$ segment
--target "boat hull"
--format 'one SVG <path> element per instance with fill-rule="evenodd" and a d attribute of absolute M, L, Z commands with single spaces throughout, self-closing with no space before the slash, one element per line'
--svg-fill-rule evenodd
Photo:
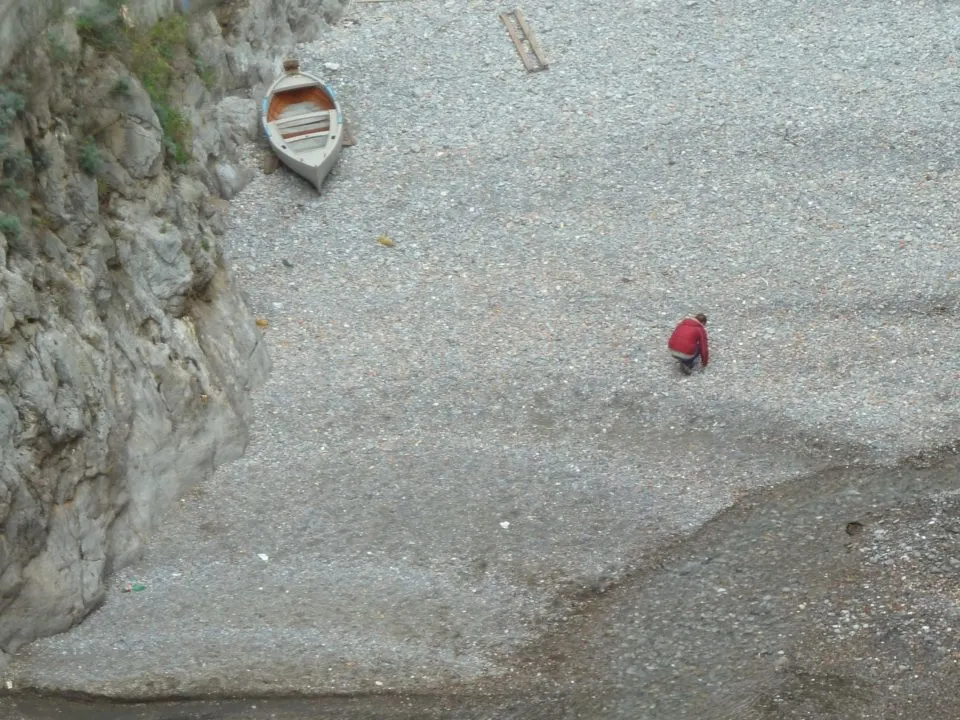
<path fill-rule="evenodd" d="M 272 149 L 284 165 L 313 184 L 318 191 L 327 176 L 338 160 L 343 143 L 343 112 L 332 89 L 317 77 L 297 69 L 287 71 L 270 86 L 264 98 L 261 114 L 262 126 Z"/>

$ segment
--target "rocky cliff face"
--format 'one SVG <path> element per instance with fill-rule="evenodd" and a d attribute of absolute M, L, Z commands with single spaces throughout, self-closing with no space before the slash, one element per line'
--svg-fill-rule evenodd
<path fill-rule="evenodd" d="M 246 6 L 227 1 L 187 22 L 176 15 L 152 37 L 148 28 L 124 29 L 111 17 L 68 14 L 24 46 L 0 85 L 0 523 L 0 649 L 8 653 L 36 637 L 68 629 L 99 603 L 108 574 L 133 559 L 158 518 L 184 489 L 243 451 L 246 439 L 247 396 L 267 373 L 268 359 L 260 334 L 224 261 L 221 245 L 223 200 L 243 186 L 248 173 L 235 160 L 237 145 L 256 132 L 256 106 L 249 94 L 221 95 L 267 81 L 297 38 L 317 31 L 324 13 L 307 0 L 273 0 Z M 104 32 L 134 32 L 121 53 Z M 325 3 L 328 15 L 336 13 L 342 3 Z"/>

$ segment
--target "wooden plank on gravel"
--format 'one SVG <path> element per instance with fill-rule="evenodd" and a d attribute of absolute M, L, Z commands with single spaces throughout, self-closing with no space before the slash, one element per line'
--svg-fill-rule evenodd
<path fill-rule="evenodd" d="M 516 49 L 528 72 L 536 72 L 548 69 L 548 64 L 538 43 L 519 8 L 499 15 Z"/>
<path fill-rule="evenodd" d="M 530 47 L 540 66 L 537 70 L 544 70 L 548 68 L 548 64 L 536 38 L 533 33 L 520 9 L 516 9 L 514 12 L 518 23 Z"/>
<path fill-rule="evenodd" d="M 273 173 L 279 168 L 280 162 L 279 158 L 272 152 L 264 156 L 262 163 L 262 170 L 264 174 L 268 175 Z"/>
<path fill-rule="evenodd" d="M 343 138 L 342 147 L 351 147 L 356 145 L 356 138 L 353 129 L 353 124 L 349 119 L 345 119 L 342 127 Z"/>

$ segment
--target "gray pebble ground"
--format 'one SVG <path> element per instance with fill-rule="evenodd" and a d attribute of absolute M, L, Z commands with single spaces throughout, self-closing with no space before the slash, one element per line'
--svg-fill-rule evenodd
<path fill-rule="evenodd" d="M 133 696 L 209 693 L 326 693 L 428 688 L 511 672 L 512 655 L 567 612 L 561 598 L 614 585 L 667 541 L 692 532 L 745 493 L 835 466 L 893 463 L 905 455 L 947 444 L 960 435 L 957 227 L 960 8 L 946 2 L 610 2 L 530 0 L 522 6 L 552 64 L 548 72 L 526 74 L 498 18 L 499 3 L 412 0 L 354 5 L 343 23 L 299 51 L 304 67 L 324 71 L 353 120 L 357 144 L 347 149 L 320 196 L 286 170 L 259 176 L 231 205 L 228 255 L 257 315 L 266 319 L 274 373 L 256 400 L 252 443 L 244 457 L 183 498 L 153 539 L 143 563 L 122 574 L 145 582 L 144 593 L 111 593 L 105 606 L 73 632 L 30 645 L 12 666 L 17 686 Z M 703 374 L 682 378 L 666 359 L 665 340 L 680 317 L 700 310 L 710 315 L 711 364 Z"/>

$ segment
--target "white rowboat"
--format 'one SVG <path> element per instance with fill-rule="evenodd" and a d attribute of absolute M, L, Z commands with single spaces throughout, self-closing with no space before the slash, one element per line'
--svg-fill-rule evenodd
<path fill-rule="evenodd" d="M 286 166 L 312 183 L 318 191 L 324 179 L 338 159 L 343 142 L 343 114 L 333 90 L 315 76 L 300 70 L 298 60 L 285 60 L 284 74 L 270 86 L 263 101 L 262 112 L 262 124 L 272 149 Z"/>

